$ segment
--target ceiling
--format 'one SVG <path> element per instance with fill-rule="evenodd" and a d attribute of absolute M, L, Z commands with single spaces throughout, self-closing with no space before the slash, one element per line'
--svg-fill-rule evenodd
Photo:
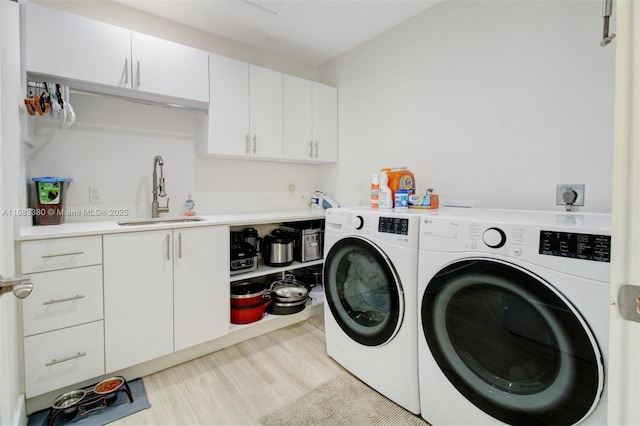
<path fill-rule="evenodd" d="M 342 54 L 347 51 L 418 14 L 434 4 L 439 0 L 314 0 L 273 1 L 263 0 L 114 0 L 128 6 L 263 49 L 313 66 L 317 66 Z"/>

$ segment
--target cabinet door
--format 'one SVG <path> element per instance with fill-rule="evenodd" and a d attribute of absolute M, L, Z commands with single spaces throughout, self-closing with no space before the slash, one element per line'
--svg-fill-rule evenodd
<path fill-rule="evenodd" d="M 337 114 L 337 88 L 314 82 L 312 85 L 313 91 L 313 129 L 314 151 L 314 158 L 319 161 L 332 162 L 337 162 L 338 158 L 338 137 Z"/>
<path fill-rule="evenodd" d="M 107 372 L 112 372 L 173 352 L 173 271 L 171 247 L 171 231 L 158 230 L 154 231 L 104 235 L 104 282 L 105 360 Z"/>
<path fill-rule="evenodd" d="M 226 335 L 229 329 L 229 305 L 230 301 L 229 288 L 229 229 L 225 226 L 174 229 L 174 346 L 176 351 Z"/>
<path fill-rule="evenodd" d="M 288 75 L 283 75 L 283 84 L 284 158 L 298 160 L 313 160 L 314 151 L 312 129 L 312 83 L 311 81 Z"/>
<path fill-rule="evenodd" d="M 249 137 L 249 64 L 216 55 L 210 54 L 210 88 L 209 131 L 207 149 L 208 154 L 239 156 L 246 156 L 250 154 Z"/>
<path fill-rule="evenodd" d="M 249 69 L 250 106 L 249 111 L 252 155 L 263 158 L 283 158 L 283 112 L 282 73 L 251 65 Z"/>
<path fill-rule="evenodd" d="M 130 42 L 131 32 L 124 29 L 64 12 L 30 3 L 24 5 L 26 9 L 24 45 L 25 49 L 26 71 L 119 87 L 131 87 L 130 68 Z"/>
<path fill-rule="evenodd" d="M 209 103 L 209 78 L 208 53 L 200 50 L 139 33 L 132 32 L 131 50 L 133 77 L 133 88 L 139 90 L 152 93 L 205 102 Z"/>

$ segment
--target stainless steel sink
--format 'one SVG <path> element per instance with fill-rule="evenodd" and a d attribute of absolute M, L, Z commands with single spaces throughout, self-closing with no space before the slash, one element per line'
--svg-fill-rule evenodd
<path fill-rule="evenodd" d="M 134 220 L 124 221 L 117 222 L 118 225 L 125 226 L 155 225 L 160 224 L 173 224 L 180 223 L 197 222 L 205 220 L 197 217 L 177 217 L 175 218 L 160 218 L 138 219 Z"/>

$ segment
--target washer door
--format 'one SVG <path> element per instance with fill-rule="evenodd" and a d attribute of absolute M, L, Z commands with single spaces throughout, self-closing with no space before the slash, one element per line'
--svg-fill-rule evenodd
<path fill-rule="evenodd" d="M 404 314 L 404 296 L 398 275 L 389 259 L 380 248 L 368 240 L 357 237 L 346 237 L 333 245 L 325 258 L 323 274 L 326 301 L 337 323 L 350 338 L 363 345 L 372 346 L 382 345 L 393 339 L 400 327 Z"/>
<path fill-rule="evenodd" d="M 600 397 L 604 383 L 602 358 L 593 334 L 574 307 L 550 285 L 536 276 L 517 266 L 495 260 L 470 259 L 453 263 L 442 270 L 428 283 L 421 305 L 421 319 L 426 340 L 435 360 L 442 371 L 455 388 L 471 402 L 486 413 L 508 424 L 558 424 L 571 425 L 579 422 L 594 409 Z"/>

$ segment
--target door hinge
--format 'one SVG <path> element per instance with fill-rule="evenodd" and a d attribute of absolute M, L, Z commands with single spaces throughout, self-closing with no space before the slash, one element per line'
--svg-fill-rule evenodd
<path fill-rule="evenodd" d="M 627 320 L 640 323 L 640 286 L 628 285 L 624 285 L 620 287 L 618 294 L 618 309 L 622 317 Z"/>

